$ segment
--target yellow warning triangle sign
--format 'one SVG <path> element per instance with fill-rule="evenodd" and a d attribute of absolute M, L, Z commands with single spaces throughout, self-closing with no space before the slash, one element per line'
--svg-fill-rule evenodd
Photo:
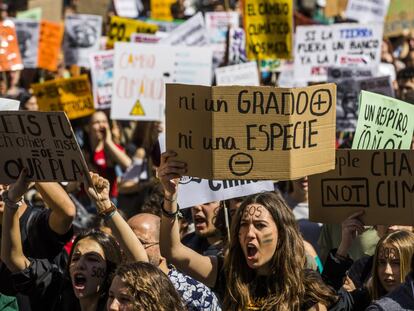
<path fill-rule="evenodd" d="M 145 112 L 141 104 L 139 98 L 134 105 L 130 113 L 130 115 L 139 116 L 144 116 L 145 114 Z"/>

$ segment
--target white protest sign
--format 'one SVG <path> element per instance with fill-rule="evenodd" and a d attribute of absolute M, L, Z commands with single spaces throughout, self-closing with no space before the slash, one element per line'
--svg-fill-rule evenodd
<path fill-rule="evenodd" d="M 111 119 L 132 120 L 162 120 L 164 116 L 165 98 L 165 83 L 172 82 L 177 82 L 189 84 L 196 84 L 211 85 L 212 75 L 212 50 L 208 47 L 169 46 L 163 45 L 116 42 L 115 47 L 113 101 L 111 112 Z"/>
<path fill-rule="evenodd" d="M 228 32 L 230 27 L 239 27 L 239 14 L 236 12 L 205 12 L 205 23 L 207 32 L 209 39 L 209 44 L 213 46 L 213 59 L 214 67 L 216 67 L 225 61 L 226 48 L 227 38 Z"/>
<path fill-rule="evenodd" d="M 75 64 L 84 67 L 89 67 L 89 54 L 99 50 L 100 40 L 102 33 L 102 17 L 97 15 L 68 15 L 65 20 L 65 32 L 64 45 L 65 61 L 66 65 L 70 65 Z"/>
<path fill-rule="evenodd" d="M 111 104 L 113 84 L 114 55 L 114 50 L 106 50 L 97 52 L 90 55 L 90 63 L 92 82 L 93 94 L 95 109 L 105 109 L 110 108 Z"/>
<path fill-rule="evenodd" d="M 4 98 L 0 98 L 0 111 L 15 111 L 19 110 L 20 102 L 17 100 L 10 99 Z"/>
<path fill-rule="evenodd" d="M 160 41 L 161 44 L 179 45 L 196 46 L 202 46 L 208 44 L 208 37 L 205 25 L 203 16 L 201 12 L 199 12 L 188 20 L 180 25 L 172 31 L 170 32 L 168 36 Z"/>
<path fill-rule="evenodd" d="M 229 31 L 228 58 L 228 64 L 237 64 L 241 62 L 247 62 L 246 49 L 246 37 L 244 29 L 240 27 L 231 27 Z"/>
<path fill-rule="evenodd" d="M 368 58 L 368 62 L 361 61 L 358 66 L 376 66 L 380 63 L 382 38 L 383 28 L 383 24 L 345 24 L 347 23 L 324 26 L 299 26 L 296 28 L 295 49 L 295 59 L 294 63 L 295 79 L 305 81 L 311 81 L 315 82 L 327 80 L 327 67 L 337 64 L 338 57 L 345 55 L 355 56 L 359 58 L 364 55 Z"/>
<path fill-rule="evenodd" d="M 374 22 L 378 22 L 383 23 L 386 15 L 388 11 L 390 0 L 348 0 L 347 9 L 346 7 L 345 15 L 347 18 L 355 20 L 362 23 Z"/>
<path fill-rule="evenodd" d="M 259 86 L 260 84 L 258 69 L 257 64 L 254 60 L 252 62 L 235 65 L 223 67 L 215 68 L 216 84 L 219 85 L 234 85 Z"/>
<path fill-rule="evenodd" d="M 261 192 L 274 191 L 274 185 L 272 181 L 233 180 L 209 180 L 183 176 L 180 180 L 180 185 L 178 188 L 178 204 L 181 209 L 215 201 L 220 201 L 249 195 Z"/>
<path fill-rule="evenodd" d="M 38 55 L 39 37 L 40 23 L 37 21 L 29 19 L 14 19 L 19 48 L 23 63 L 25 68 L 36 68 L 37 66 Z"/>
<path fill-rule="evenodd" d="M 139 14 L 139 13 L 136 0 L 115 0 L 113 1 L 115 9 L 115 10 L 118 16 L 129 18 L 136 18 Z"/>
<path fill-rule="evenodd" d="M 161 37 L 156 34 L 135 33 L 134 33 L 132 34 L 131 35 L 131 42 L 140 43 L 157 43 L 160 41 Z"/>
<path fill-rule="evenodd" d="M 76 140 L 69 121 L 64 112 L 13 111 L 2 111 L 0 114 L 0 132 L 2 133 L 0 147 L 0 151 L 2 155 L 0 158 L 0 183 L 8 184 L 13 182 L 17 179 L 22 168 L 24 167 L 28 169 L 27 181 L 81 181 L 86 177 L 87 168 Z"/>

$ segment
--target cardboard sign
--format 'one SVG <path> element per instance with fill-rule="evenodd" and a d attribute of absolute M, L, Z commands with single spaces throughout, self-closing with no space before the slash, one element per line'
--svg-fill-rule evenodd
<path fill-rule="evenodd" d="M 89 67 L 89 54 L 99 50 L 100 39 L 102 34 L 102 17 L 97 15 L 73 15 L 68 15 L 65 20 L 64 56 L 66 66 L 67 65 L 77 65 L 83 67 Z"/>
<path fill-rule="evenodd" d="M 63 1 L 49 0 L 29 0 L 28 5 L 28 9 L 41 8 L 42 10 L 42 18 L 46 20 L 55 22 L 59 22 L 62 20 L 63 6 Z M 81 2 L 85 2 L 83 1 L 78 1 Z"/>
<path fill-rule="evenodd" d="M 362 90 L 369 91 L 375 93 L 388 96 L 394 96 L 394 93 L 390 77 L 385 77 L 338 79 L 329 80 L 331 82 L 335 82 L 337 85 L 337 111 L 336 115 L 337 119 L 337 131 L 347 131 L 354 132 L 357 125 L 359 103 L 358 105 L 359 95 Z"/>
<path fill-rule="evenodd" d="M 292 57 L 293 16 L 293 0 L 246 0 L 244 3 L 244 23 L 247 39 L 246 49 L 248 58 L 257 60 L 266 59 L 272 59 L 276 58 L 289 59 Z"/>
<path fill-rule="evenodd" d="M 139 43 L 158 43 L 162 38 L 158 36 L 155 34 L 147 34 L 133 33 L 132 35 L 131 33 L 131 37 L 130 41 L 132 42 Z"/>
<path fill-rule="evenodd" d="M 235 28 L 236 27 L 231 27 L 229 31 L 228 57 L 228 63 L 229 65 L 242 63 L 247 62 L 246 49 L 245 50 L 246 44 L 246 38 L 245 34 L 244 29 L 239 27 Z"/>
<path fill-rule="evenodd" d="M 154 24 L 132 19 L 124 18 L 116 16 L 112 16 L 111 18 L 107 44 L 108 48 L 112 48 L 115 42 L 126 41 L 126 42 L 130 41 L 131 34 L 136 33 L 148 33 L 153 34 L 158 30 L 158 26 Z"/>
<path fill-rule="evenodd" d="M 177 1 L 173 0 L 151 0 L 151 9 L 150 7 L 151 18 L 156 19 L 167 21 L 172 21 L 173 17 L 171 13 L 171 5 Z"/>
<path fill-rule="evenodd" d="M 44 69 L 51 71 L 56 71 L 57 69 L 63 36 L 64 30 L 64 26 L 60 23 L 56 23 L 42 20 L 40 30 L 40 36 L 38 56 L 38 67 Z"/>
<path fill-rule="evenodd" d="M 295 179 L 334 168 L 335 112 L 336 88 L 334 84 L 326 84 L 294 89 L 285 89 L 269 87 L 227 86 L 206 87 L 175 84 L 168 84 L 166 100 L 166 122 L 167 150 L 174 150 L 178 155 L 177 159 L 186 162 L 189 176 L 215 180 L 230 179 L 252 179 L 271 180 Z"/>
<path fill-rule="evenodd" d="M 105 109 L 110 108 L 112 100 L 113 81 L 114 61 L 114 50 L 107 50 L 94 53 L 95 54 L 90 55 L 91 73 L 93 90 L 93 94 L 95 109 Z"/>
<path fill-rule="evenodd" d="M 0 183 L 4 184 L 8 184 L 16 181 L 23 166 L 28 169 L 28 181 L 52 181 L 56 182 L 65 181 L 83 181 L 87 169 L 81 159 L 81 152 L 77 143 L 71 127 L 66 115 L 62 112 L 56 112 L 50 113 L 26 111 L 2 111 L 0 114 L 0 130 L 1 134 L 0 145 L 0 151 L 2 155 L 0 159 Z"/>
<path fill-rule="evenodd" d="M 388 13 L 386 17 L 384 28 L 384 37 L 390 37 L 402 35 L 406 30 L 414 30 L 414 6 L 412 0 L 392 0 L 389 7 Z"/>
<path fill-rule="evenodd" d="M 390 3 L 390 0 L 377 0 L 373 1 L 359 0 L 348 0 L 348 4 L 345 13 L 345 15 L 347 18 L 355 20 L 361 23 L 376 22 L 383 23 L 388 10 L 388 7 Z"/>
<path fill-rule="evenodd" d="M 15 111 L 19 110 L 20 102 L 21 101 L 5 98 L 0 98 L 0 111 Z"/>
<path fill-rule="evenodd" d="M 337 62 L 338 57 L 345 55 L 356 56 L 367 56 L 369 61 L 358 65 L 367 67 L 372 66 L 377 66 L 380 62 L 382 39 L 382 24 L 335 24 L 328 26 L 298 26 L 296 30 L 295 45 L 295 79 L 305 81 L 326 81 L 327 77 L 327 67 L 334 66 Z"/>
<path fill-rule="evenodd" d="M 180 180 L 180 185 L 178 188 L 178 204 L 181 209 L 215 201 L 221 201 L 268 191 L 274 191 L 274 186 L 272 181 L 232 180 L 211 180 L 201 179 L 184 176 Z"/>
<path fill-rule="evenodd" d="M 168 37 L 165 38 L 160 41 L 161 44 L 177 45 L 196 46 L 202 46 L 208 44 L 208 37 L 204 22 L 203 14 L 199 12 L 188 20 L 180 25 L 169 33 Z"/>
<path fill-rule="evenodd" d="M 168 46 L 162 45 L 127 43 L 116 43 L 115 48 L 113 102 L 111 113 L 111 119 L 132 120 L 163 120 L 165 103 L 165 82 L 178 82 L 211 85 L 212 63 L 212 50 L 207 47 Z"/>
<path fill-rule="evenodd" d="M 353 149 L 410 149 L 414 130 L 414 105 L 392 98 L 368 92 L 362 91 L 360 97 L 360 106 L 358 122 L 352 146 Z"/>
<path fill-rule="evenodd" d="M 16 32 L 14 24 L 11 20 L 4 20 L 0 22 L 0 47 L 1 45 L 0 53 L 0 71 L 10 71 L 19 70 L 23 69 L 23 65 L 19 49 Z"/>
<path fill-rule="evenodd" d="M 139 14 L 136 0 L 113 0 L 115 10 L 118 16 L 123 17 L 130 18 L 134 18 L 138 17 Z"/>
<path fill-rule="evenodd" d="M 326 1 L 325 10 L 324 8 L 324 13 L 326 17 L 332 17 L 340 15 L 344 12 L 347 6 L 347 4 L 348 0 L 328 0 L 330 1 Z"/>
<path fill-rule="evenodd" d="M 94 112 L 94 106 L 91 92 L 89 82 L 87 75 L 84 75 L 67 79 L 58 79 L 31 85 L 39 105 L 39 110 L 44 111 L 65 111 L 69 119 L 74 119 L 90 115 Z"/>
<path fill-rule="evenodd" d="M 16 18 L 19 19 L 30 19 L 41 22 L 40 21 L 42 17 L 42 8 L 38 7 L 39 8 L 34 8 L 29 10 L 18 12 L 17 11 Z"/>
<path fill-rule="evenodd" d="M 378 224 L 389 225 L 414 225 L 414 179 L 412 173 L 414 169 L 414 151 L 410 150 L 405 151 L 397 150 L 354 150 L 338 149 L 336 153 L 336 165 L 335 170 L 321 174 L 314 175 L 309 177 L 309 200 L 310 220 L 315 222 L 330 223 L 340 223 L 352 214 L 362 209 L 365 213 L 361 218 L 365 225 L 374 225 Z"/>
<path fill-rule="evenodd" d="M 40 23 L 34 20 L 24 19 L 16 19 L 14 21 L 18 40 L 19 50 L 22 58 L 23 64 L 25 68 L 37 68 L 38 53 L 39 39 L 40 27 Z"/>
<path fill-rule="evenodd" d="M 228 32 L 230 27 L 239 27 L 239 14 L 236 12 L 205 12 L 205 20 L 206 30 L 208 34 L 209 38 L 209 43 L 213 48 L 213 64 L 214 68 L 225 62 Z"/>
<path fill-rule="evenodd" d="M 254 61 L 252 62 L 223 67 L 215 68 L 216 82 L 217 85 L 243 85 L 258 86 L 260 85 L 259 74 L 257 63 Z"/>
<path fill-rule="evenodd" d="M 79 1 L 76 3 L 77 9 L 77 13 L 82 14 L 89 14 L 102 16 L 105 20 L 107 18 L 108 10 L 109 7 L 112 0 L 95 0 L 93 1 Z"/>

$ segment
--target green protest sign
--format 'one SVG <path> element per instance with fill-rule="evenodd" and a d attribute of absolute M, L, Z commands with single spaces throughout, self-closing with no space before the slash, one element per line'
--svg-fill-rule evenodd
<path fill-rule="evenodd" d="M 25 11 L 18 12 L 16 16 L 17 19 L 32 19 L 38 21 L 40 21 L 42 17 L 42 9 L 41 7 L 37 7 L 37 8 L 30 9 Z"/>
<path fill-rule="evenodd" d="M 365 91 L 361 91 L 360 98 L 360 105 L 358 121 L 352 147 L 352 149 L 364 149 L 368 150 L 377 149 L 410 149 L 414 128 L 414 105 L 389 97 Z"/>

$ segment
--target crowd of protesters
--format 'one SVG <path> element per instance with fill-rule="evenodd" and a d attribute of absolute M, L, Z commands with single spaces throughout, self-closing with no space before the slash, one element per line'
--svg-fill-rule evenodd
<path fill-rule="evenodd" d="M 275 183 L 275 191 L 232 199 L 225 202 L 210 202 L 180 211 L 176 202 L 180 176 L 186 176 L 186 163 L 175 160 L 176 152 L 170 150 L 161 154 L 157 136 L 165 130 L 160 122 L 131 122 L 110 120 L 108 111 L 97 111 L 89 117 L 74 120 L 72 124 L 89 168 L 92 185 L 84 186 L 81 181 L 65 183 L 30 183 L 26 181 L 27 169 L 22 169 L 19 177 L 12 185 L 1 185 L 0 220 L 1 232 L 0 277 L 0 310 L 222 310 L 414 310 L 414 228 L 407 226 L 365 226 L 360 217 L 364 212 L 354 213 L 341 224 L 321 224 L 308 221 L 308 181 L 306 177 L 292 181 Z M 398 99 L 414 104 L 414 28 L 405 35 L 383 40 L 381 61 L 394 65 L 396 76 L 393 86 Z M 30 87 L 31 83 L 73 75 L 62 61 L 58 71 L 26 70 L 1 73 L 0 96 L 20 100 L 20 109 L 35 111 L 39 109 Z M 170 7 L 174 17 L 184 19 L 199 11 L 239 9 L 238 1 L 194 1 L 192 8 L 179 0 Z M 322 14 L 323 1 L 316 1 L 311 9 L 304 5 L 308 1 L 296 1 L 296 13 L 317 23 L 329 22 Z M 13 13 L 24 0 L 0 6 L 2 19 Z M 338 148 L 349 146 L 351 137 L 338 134 Z M 76 1 L 65 1 L 65 11 L 76 11 Z M 139 1 L 143 15 L 148 14 L 149 2 Z M 230 220 L 229 236 L 224 219 L 228 209 Z M 263 75 L 262 84 L 274 82 Z M 340 15 L 330 22 L 343 22 Z"/>

